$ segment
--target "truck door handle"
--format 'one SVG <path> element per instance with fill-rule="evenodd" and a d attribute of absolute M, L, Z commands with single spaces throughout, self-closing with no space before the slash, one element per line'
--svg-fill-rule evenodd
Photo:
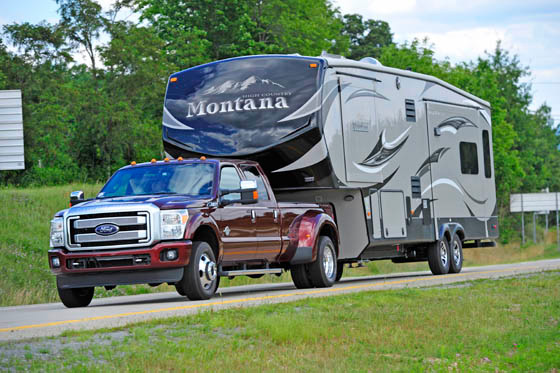
<path fill-rule="evenodd" d="M 274 218 L 274 222 L 277 223 L 278 221 L 278 210 L 274 210 L 273 213 Z"/>
<path fill-rule="evenodd" d="M 255 210 L 251 210 L 251 219 L 252 223 L 256 223 L 256 215 Z"/>

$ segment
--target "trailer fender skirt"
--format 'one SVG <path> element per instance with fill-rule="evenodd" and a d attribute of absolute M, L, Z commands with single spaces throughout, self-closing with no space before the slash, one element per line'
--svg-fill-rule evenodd
<path fill-rule="evenodd" d="M 161 283 L 173 283 L 179 281 L 183 277 L 184 267 L 171 268 L 147 270 L 90 273 L 70 274 L 63 274 L 57 275 L 57 286 L 62 289 L 77 288 L 104 286 L 129 285 L 134 284 Z"/>
<path fill-rule="evenodd" d="M 452 238 L 454 234 L 460 232 L 464 235 L 465 235 L 465 231 L 462 225 L 458 223 L 452 222 L 448 223 L 445 223 L 440 226 L 439 235 L 440 238 L 444 236 L 446 232 L 449 232 L 450 237 Z"/>
<path fill-rule="evenodd" d="M 290 264 L 303 264 L 312 262 L 313 248 L 308 246 L 304 246 L 302 247 L 298 247 L 294 255 L 290 261 Z"/>

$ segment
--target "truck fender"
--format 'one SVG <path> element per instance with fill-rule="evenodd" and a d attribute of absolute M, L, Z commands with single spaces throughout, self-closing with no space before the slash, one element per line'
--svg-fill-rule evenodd
<path fill-rule="evenodd" d="M 458 223 L 451 222 L 449 223 L 445 223 L 440 226 L 439 231 L 439 236 L 440 238 L 448 235 L 448 239 L 450 242 L 455 233 L 456 234 L 463 240 L 465 236 L 465 232 L 463 227 L 462 225 Z"/>
<path fill-rule="evenodd" d="M 216 222 L 211 216 L 198 212 L 189 218 L 185 231 L 185 239 L 189 240 L 193 240 L 196 233 L 199 228 L 203 226 L 209 227 L 213 232 L 216 238 L 217 246 L 217 253 L 216 260 L 222 257 L 223 253 L 223 246 L 222 242 L 220 238 L 220 231 Z"/>
<path fill-rule="evenodd" d="M 319 212 L 309 211 L 295 218 L 290 226 L 288 235 L 290 242 L 286 251 L 286 255 L 283 259 L 288 261 L 292 264 L 299 264 L 310 263 L 316 260 L 317 256 L 317 245 L 321 231 L 325 226 L 329 226 L 334 234 L 333 240 L 338 252 L 339 242 L 338 230 L 335 223 L 331 216 L 325 213 Z"/>

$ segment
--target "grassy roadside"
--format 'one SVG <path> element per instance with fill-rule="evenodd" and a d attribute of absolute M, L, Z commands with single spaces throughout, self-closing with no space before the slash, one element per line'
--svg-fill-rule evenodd
<path fill-rule="evenodd" d="M 560 367 L 560 272 L 548 272 L 515 278 L 479 281 L 438 287 L 350 294 L 249 308 L 232 309 L 149 322 L 112 330 L 72 332 L 62 337 L 41 339 L 0 345 L 0 369 L 5 368 L 53 371 L 68 370 L 91 371 L 264 371 L 485 371 L 539 371 L 556 372 Z"/>
<path fill-rule="evenodd" d="M 0 267 L 3 271 L 0 281 L 0 306 L 53 302 L 58 301 L 54 276 L 49 272 L 46 253 L 48 249 L 49 231 L 49 222 L 56 211 L 67 207 L 70 192 L 74 190 L 84 190 L 86 197 L 94 196 L 102 185 L 73 184 L 64 186 L 20 189 L 12 188 L 0 188 L 0 205 L 2 209 L 0 216 Z M 503 247 L 465 250 L 465 266 L 503 263 L 558 257 L 560 254 L 553 243 L 555 239 L 555 232 L 549 232 L 548 243 L 521 248 L 514 244 Z M 423 270 L 428 270 L 427 263 L 394 264 L 389 261 L 369 262 L 366 266 L 345 271 L 345 276 L 355 276 Z M 153 292 L 174 291 L 174 287 L 164 285 L 154 288 L 144 285 L 122 286 L 110 291 L 100 288 L 96 289 L 96 297 L 139 294 Z M 239 277 L 232 280 L 223 279 L 221 287 L 268 282 L 287 282 L 292 281 L 288 273 L 280 277 L 266 276 L 260 279 L 250 279 L 246 277 Z"/>

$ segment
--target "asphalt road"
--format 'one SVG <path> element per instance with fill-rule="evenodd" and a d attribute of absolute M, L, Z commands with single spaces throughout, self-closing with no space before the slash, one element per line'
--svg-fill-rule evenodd
<path fill-rule="evenodd" d="M 512 276 L 529 273 L 560 269 L 560 259 L 491 266 L 464 268 L 461 274 L 434 276 L 429 272 L 418 272 L 351 278 L 345 278 L 331 288 L 299 290 L 290 283 L 264 284 L 233 287 L 220 289 L 214 298 L 206 301 L 189 301 L 175 293 L 163 293 L 96 299 L 87 308 L 67 309 L 60 303 L 43 304 L 0 308 L 0 341 L 18 340 L 27 338 L 57 335 L 67 330 L 76 329 L 93 329 L 120 326 L 144 320 L 187 315 L 211 309 L 219 309 L 235 307 L 246 307 L 273 303 L 286 302 L 311 297 L 327 296 L 353 292 L 443 285 L 486 278 L 495 278 Z"/>

